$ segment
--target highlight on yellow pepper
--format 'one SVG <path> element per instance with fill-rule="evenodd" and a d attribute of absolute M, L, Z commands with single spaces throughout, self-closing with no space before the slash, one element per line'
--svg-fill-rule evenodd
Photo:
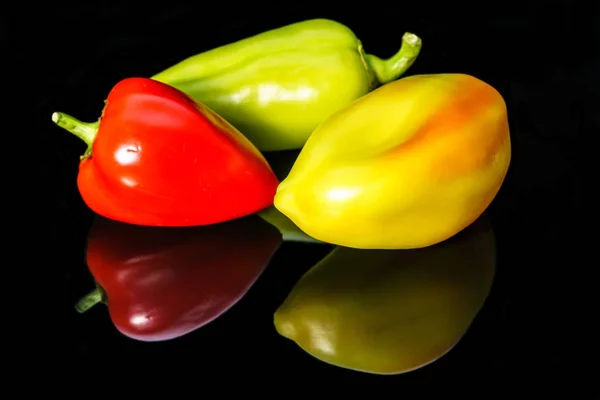
<path fill-rule="evenodd" d="M 421 368 L 443 357 L 462 339 L 483 307 L 492 287 L 496 266 L 495 239 L 490 222 L 483 216 L 460 234 L 442 243 L 422 249 L 404 250 L 361 250 L 343 247 L 338 247 L 305 274 L 293 288 L 286 299 L 274 314 L 274 324 L 278 333 L 296 343 L 299 347 L 318 360 L 343 368 L 374 374 L 401 374 Z"/>
<path fill-rule="evenodd" d="M 511 144 L 506 105 L 500 92 L 481 80 L 467 74 L 433 74 L 407 77 L 387 84 L 362 97 L 328 119 L 315 130 L 301 151 L 288 176 L 280 184 L 274 199 L 274 206 L 310 237 L 332 244 L 361 249 L 410 249 L 430 246 L 448 239 L 468 226 L 484 212 L 496 196 L 506 176 L 511 159 Z"/>

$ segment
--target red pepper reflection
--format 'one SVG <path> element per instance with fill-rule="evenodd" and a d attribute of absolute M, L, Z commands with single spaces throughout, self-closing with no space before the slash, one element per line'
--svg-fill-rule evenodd
<path fill-rule="evenodd" d="M 162 341 L 179 337 L 205 325 L 225 312 L 244 296 L 260 275 L 282 242 L 281 234 L 276 228 L 254 216 L 209 226 L 178 228 L 147 227 L 125 224 L 97 216 L 88 237 L 87 260 L 89 269 L 100 288 L 80 301 L 77 306 L 81 313 L 101 299 L 107 304 L 112 321 L 120 332 L 133 339 L 144 341 Z"/>

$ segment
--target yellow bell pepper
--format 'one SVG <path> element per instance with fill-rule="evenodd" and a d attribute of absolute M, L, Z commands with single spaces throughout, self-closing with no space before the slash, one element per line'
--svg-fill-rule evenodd
<path fill-rule="evenodd" d="M 426 247 L 448 239 L 475 221 L 494 199 L 503 182 L 511 161 L 511 145 L 506 105 L 500 93 L 483 81 L 465 74 L 415 75 L 389 83 L 364 96 L 328 119 L 315 130 L 300 153 L 287 178 L 279 185 L 273 204 L 303 231 L 315 239 L 342 246 L 365 249 L 405 249 Z"/>
<path fill-rule="evenodd" d="M 342 247 L 337 247 L 324 259 L 301 278 L 274 315 L 274 325 L 279 334 L 293 341 L 302 349 L 317 359 L 339 367 L 375 374 L 397 374 L 411 371 L 435 361 L 451 350 L 468 330 L 484 304 L 491 289 L 495 272 L 495 240 L 489 221 L 483 217 L 467 229 L 445 242 L 431 247 L 413 250 L 360 250 Z"/>

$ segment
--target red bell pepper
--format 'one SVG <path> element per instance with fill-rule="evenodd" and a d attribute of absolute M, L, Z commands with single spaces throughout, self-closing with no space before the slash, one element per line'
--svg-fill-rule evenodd
<path fill-rule="evenodd" d="M 173 87 L 147 78 L 128 78 L 116 84 L 108 95 L 105 107 L 98 122 L 84 123 L 64 113 L 54 113 L 51 118 L 59 126 L 71 132 L 86 142 L 89 147 L 81 159 L 77 183 L 84 202 L 96 213 L 111 219 L 133 224 L 155 226 L 181 226 L 206 225 L 230 220 L 252 214 L 271 205 L 279 182 L 264 157 L 244 135 L 213 111 Z"/>
<path fill-rule="evenodd" d="M 88 267 L 97 284 L 97 289 L 81 299 L 76 305 L 78 312 L 84 312 L 99 302 L 106 304 L 113 324 L 125 336 L 141 341 L 163 341 L 183 336 L 207 324 L 227 311 L 243 297 L 260 275 L 282 242 L 279 231 L 256 216 L 252 216 L 225 223 L 202 227 L 170 228 L 129 225 L 97 216 L 89 233 L 86 255 Z"/>

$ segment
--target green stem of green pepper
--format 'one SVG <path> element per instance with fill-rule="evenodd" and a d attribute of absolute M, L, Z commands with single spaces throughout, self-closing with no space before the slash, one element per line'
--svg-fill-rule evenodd
<path fill-rule="evenodd" d="M 422 39 L 416 35 L 408 32 L 403 35 L 401 48 L 395 55 L 388 59 L 383 60 L 374 55 L 366 54 L 364 58 L 373 71 L 380 85 L 388 83 L 398 78 L 408 70 L 415 61 L 419 54 L 422 46 Z"/>
<path fill-rule="evenodd" d="M 70 132 L 82 140 L 87 144 L 87 149 L 81 159 L 87 158 L 91 155 L 92 145 L 98 129 L 99 121 L 92 123 L 86 123 L 64 113 L 58 112 L 54 112 L 52 115 L 52 121 L 58 126 Z"/>
<path fill-rule="evenodd" d="M 97 285 L 95 289 L 83 297 L 75 303 L 75 308 L 80 314 L 85 312 L 97 304 L 102 303 L 106 304 L 106 295 L 104 291 L 101 287 Z"/>

